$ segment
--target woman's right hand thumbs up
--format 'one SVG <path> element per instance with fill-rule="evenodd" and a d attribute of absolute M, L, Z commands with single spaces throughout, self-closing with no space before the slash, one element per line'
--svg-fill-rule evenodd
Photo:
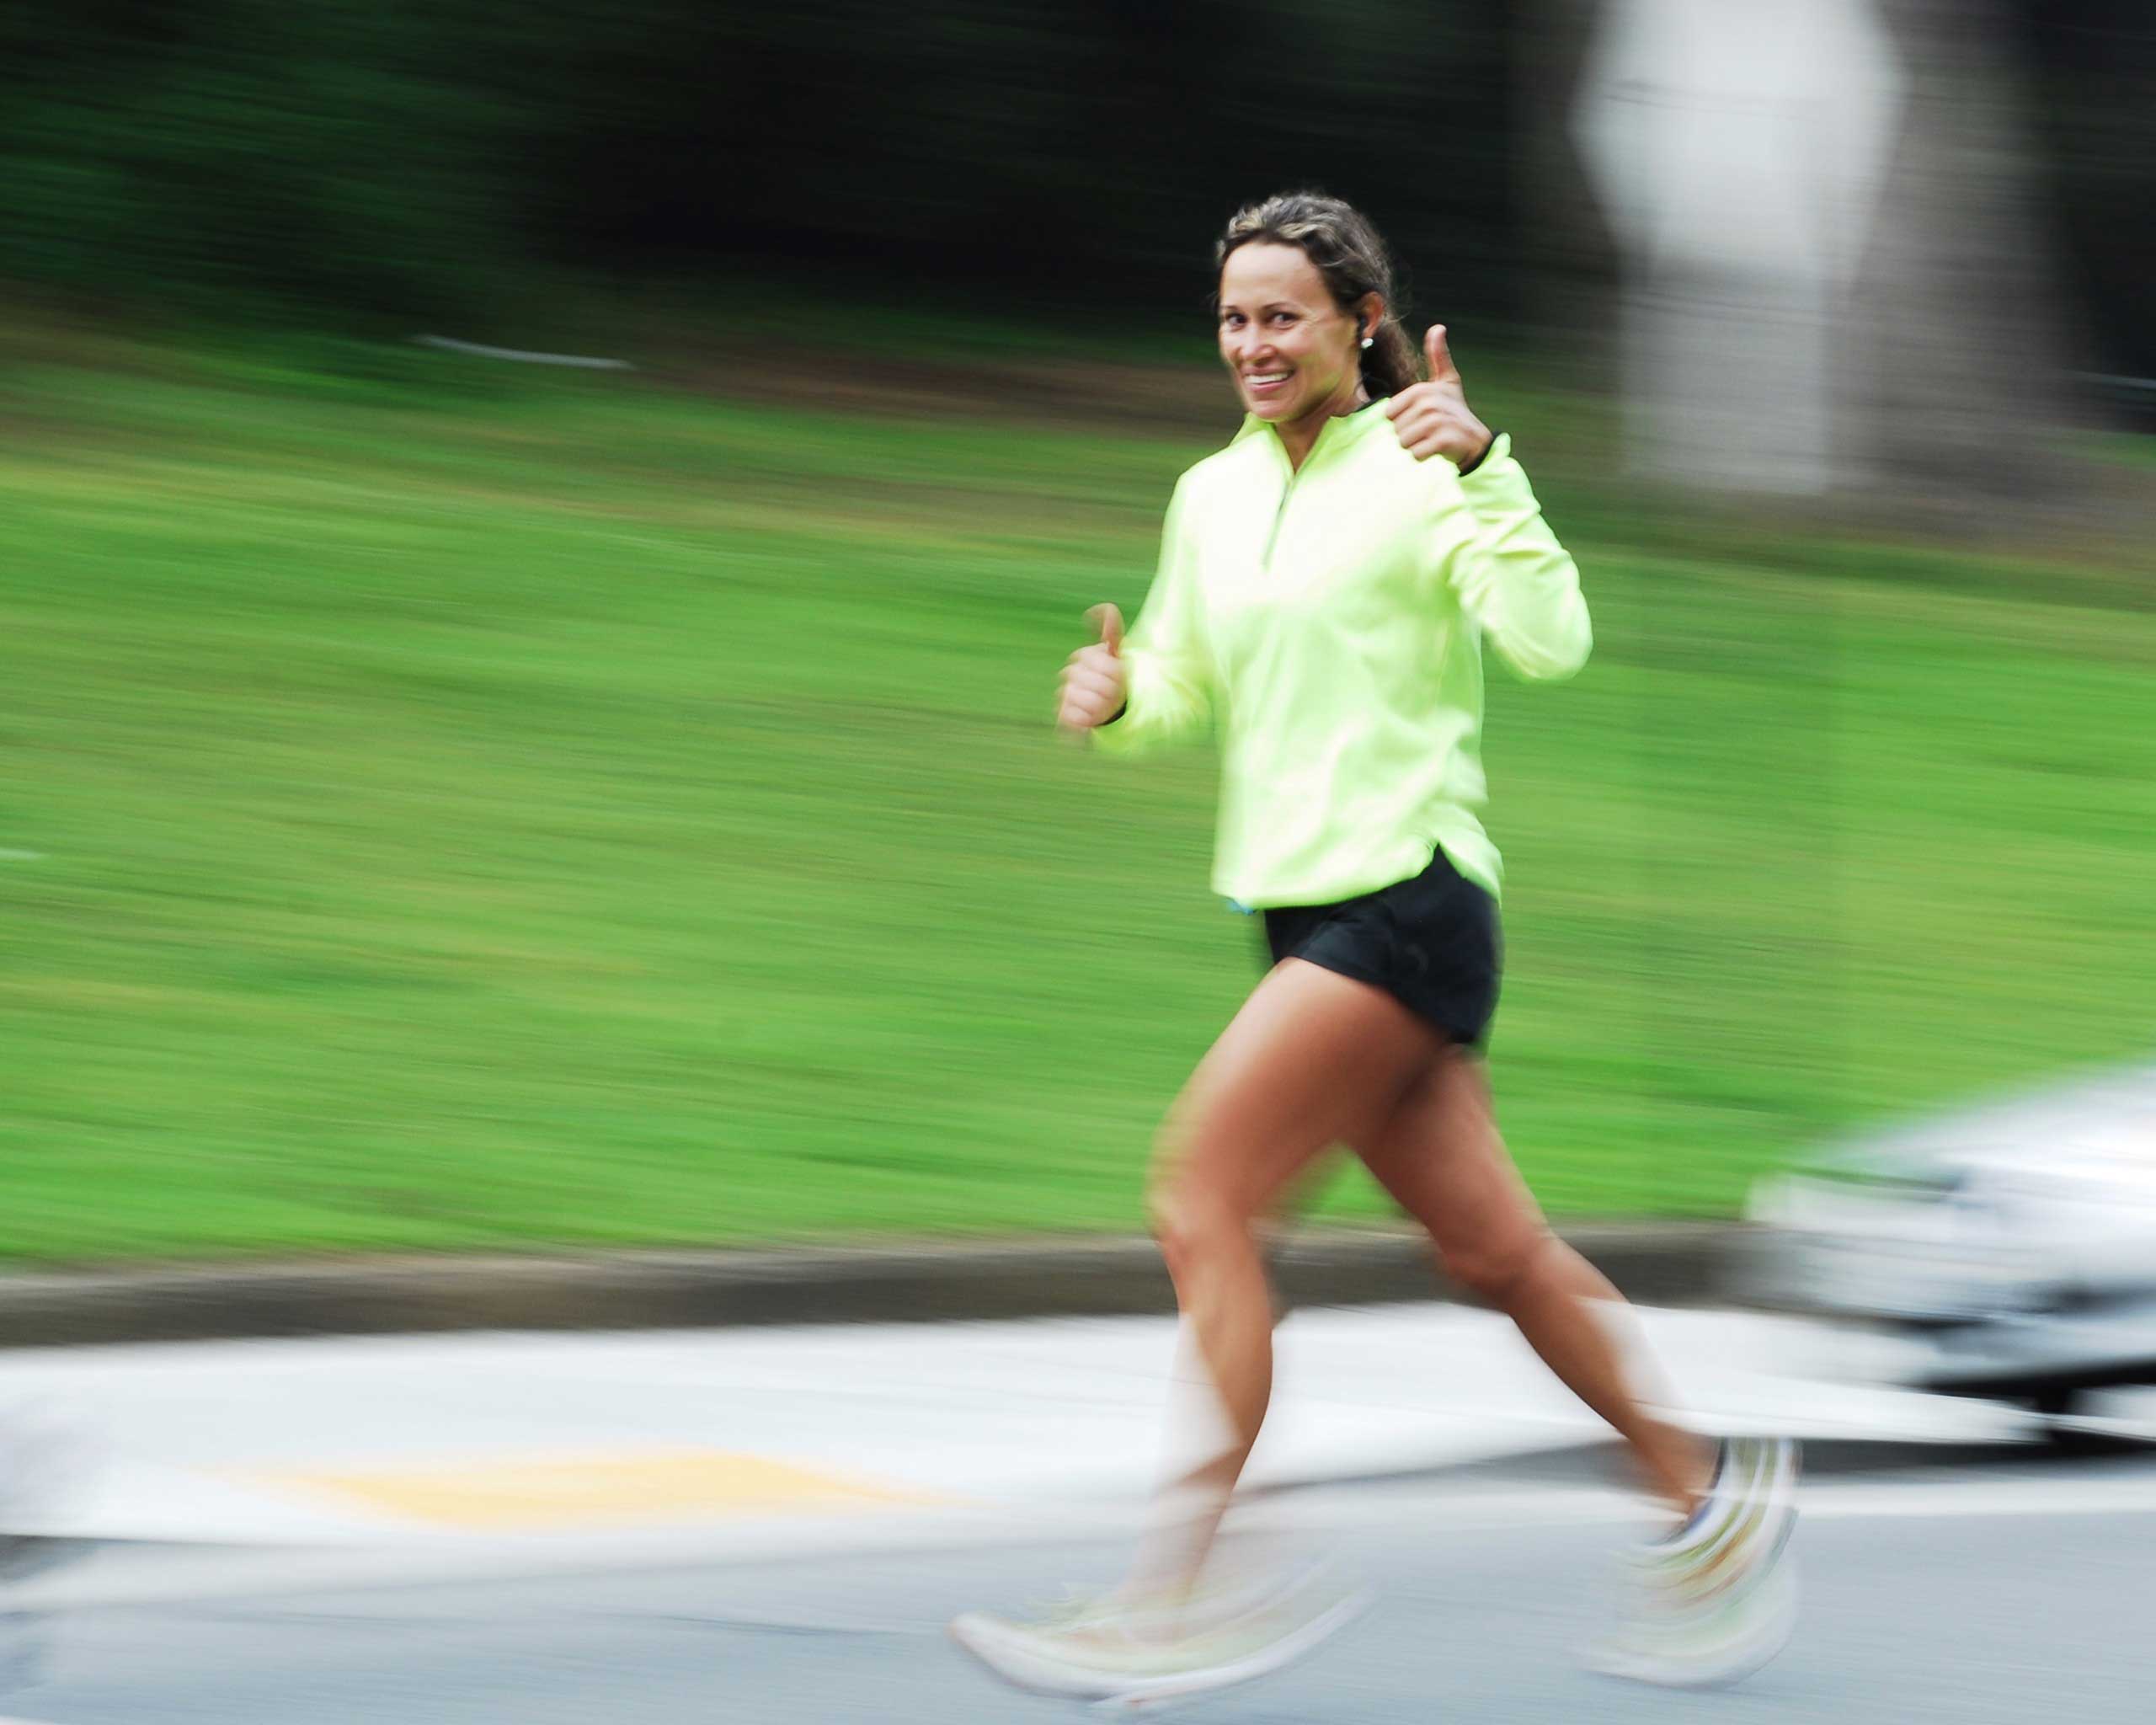
<path fill-rule="evenodd" d="M 1124 626 L 1118 609 L 1110 603 L 1089 608 L 1086 620 L 1097 631 L 1098 641 L 1072 653 L 1061 672 L 1057 723 L 1065 731 L 1082 733 L 1112 721 L 1125 705 L 1127 684 L 1121 653 Z"/>

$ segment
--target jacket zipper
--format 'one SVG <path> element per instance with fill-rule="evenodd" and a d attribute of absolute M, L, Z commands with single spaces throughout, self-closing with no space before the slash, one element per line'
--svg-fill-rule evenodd
<path fill-rule="evenodd" d="M 1291 472 L 1283 487 L 1262 558 L 1260 572 L 1269 574 L 1274 550 L 1299 473 Z"/>
<path fill-rule="evenodd" d="M 1315 458 L 1331 425 L 1321 428 L 1316 440 L 1299 467 L 1290 467 L 1262 556 L 1261 573 L 1269 574 L 1273 554 L 1284 521 L 1285 515 L 1297 483 Z M 1285 461 L 1284 449 L 1281 454 Z"/>

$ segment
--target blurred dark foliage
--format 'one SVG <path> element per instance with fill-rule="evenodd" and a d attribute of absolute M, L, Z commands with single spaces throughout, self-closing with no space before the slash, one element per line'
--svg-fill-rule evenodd
<path fill-rule="evenodd" d="M 1514 65 L 1536 28 L 1532 4 L 1431 7 L 1419 0 L 925 0 L 907 8 L 836 0 L 756 7 L 702 0 L 531 0 L 515 8 L 466 0 L 78 0 L 0 8 L 0 275 L 88 294 L 320 318 L 476 318 L 534 264 L 654 272 L 816 270 L 825 284 L 871 269 L 870 296 L 894 280 L 1022 290 L 1038 303 L 1113 312 L 1203 291 L 1205 242 L 1237 200 L 1293 183 L 1320 183 L 1372 206 L 1399 239 L 1418 301 L 1462 312 L 1505 306 L 1534 243 L 1518 140 L 1523 88 Z M 2134 303 L 2156 260 L 2147 213 L 2156 180 L 2156 24 L 2145 0 L 2021 0 L 2035 128 L 2078 284 L 2104 299 L 2109 365 L 2156 370 Z"/>
<path fill-rule="evenodd" d="M 2156 4 L 2150 0 L 2023 0 L 2020 60 L 2030 73 L 2026 88 L 2038 184 L 2049 205 L 2045 235 L 2057 245 L 2059 265 L 2073 298 L 2089 323 L 2085 360 L 2143 379 L 2156 378 L 2156 322 L 2148 316 L 2149 283 L 2156 275 Z"/>
<path fill-rule="evenodd" d="M 371 6 L 348 0 L 217 0 L 173 6 L 154 0 L 83 0 L 72 8 L 1 8 L 0 270 L 88 296 L 258 312 L 273 307 L 428 312 L 468 301 L 518 250 L 513 202 L 525 193 L 515 145 L 531 109 L 472 71 L 478 5 Z"/>

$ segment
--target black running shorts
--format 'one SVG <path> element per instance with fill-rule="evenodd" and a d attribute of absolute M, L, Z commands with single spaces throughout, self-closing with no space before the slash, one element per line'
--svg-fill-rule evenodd
<path fill-rule="evenodd" d="M 1460 874 L 1440 847 L 1422 873 L 1333 905 L 1268 909 L 1262 914 L 1273 963 L 1293 957 L 1383 989 L 1464 1048 L 1478 1049 L 1484 1044 L 1496 1008 L 1502 965 L 1502 940 L 1496 903 L 1488 891 Z"/>

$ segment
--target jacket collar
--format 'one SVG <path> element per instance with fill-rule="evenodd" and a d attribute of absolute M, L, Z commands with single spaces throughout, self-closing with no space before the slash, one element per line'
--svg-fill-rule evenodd
<path fill-rule="evenodd" d="M 1381 409 L 1388 397 L 1379 397 L 1348 414 L 1332 418 L 1321 429 L 1305 462 L 1323 451 L 1348 445 L 1368 435 L 1373 425 L 1386 422 Z M 1247 412 L 1242 424 L 1230 445 L 1230 448 L 1262 435 L 1272 434 L 1274 446 L 1285 454 L 1271 423 Z"/>

